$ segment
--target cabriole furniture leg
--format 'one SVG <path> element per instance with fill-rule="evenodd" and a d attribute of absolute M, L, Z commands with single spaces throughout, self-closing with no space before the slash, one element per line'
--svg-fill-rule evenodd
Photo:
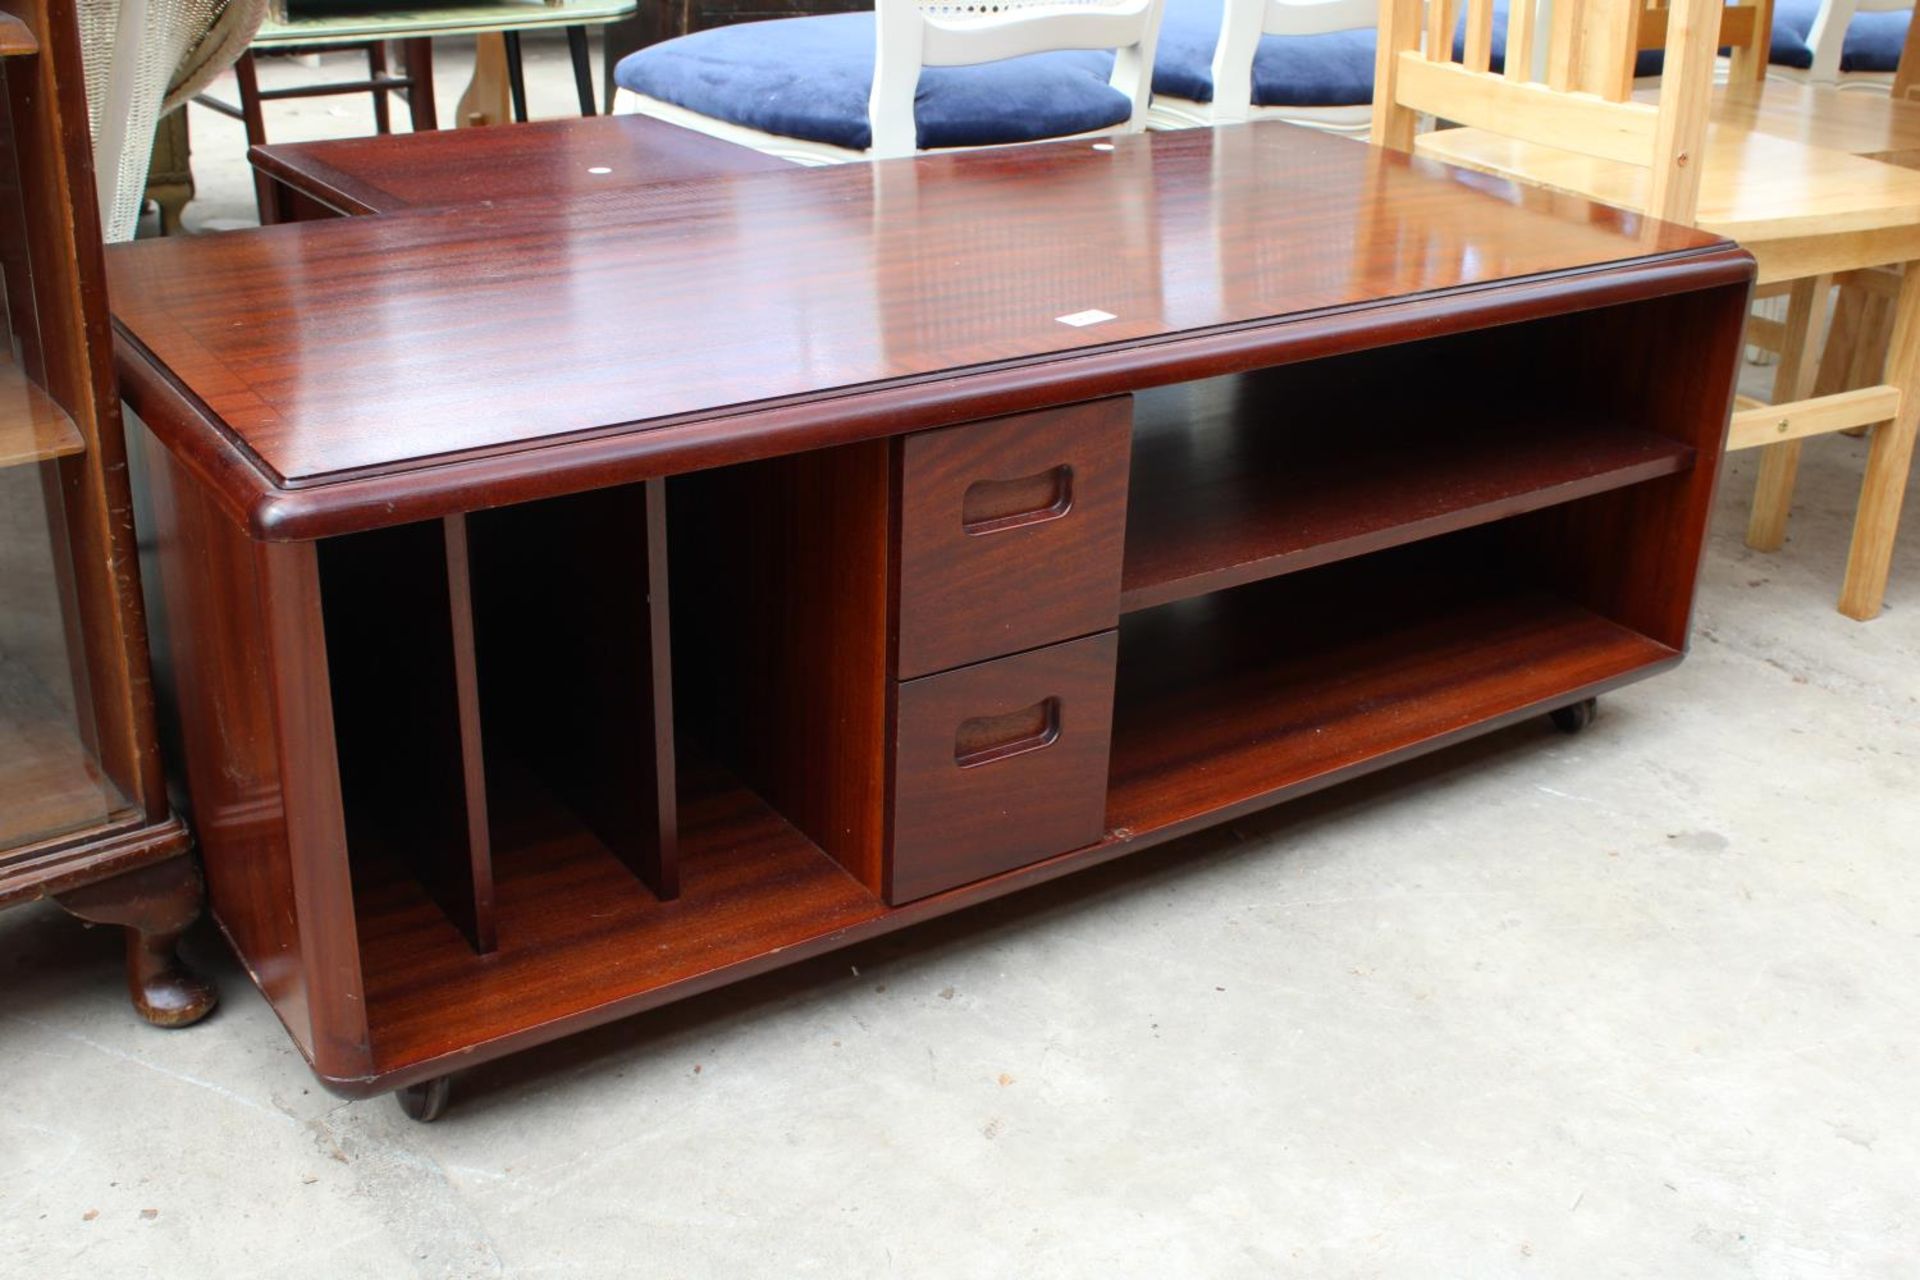
<path fill-rule="evenodd" d="M 138 1013 L 155 1026 L 173 1028 L 191 1025 L 208 1015 L 218 1002 L 216 989 L 181 961 L 176 948 L 181 934 L 200 916 L 203 900 L 203 884 L 197 864 L 188 853 L 59 894 L 55 899 L 69 913 L 89 923 L 118 926 L 126 930 L 128 990 Z"/>

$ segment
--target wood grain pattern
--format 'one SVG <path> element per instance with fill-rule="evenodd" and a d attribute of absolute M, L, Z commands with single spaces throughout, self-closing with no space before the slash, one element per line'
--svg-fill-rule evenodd
<path fill-rule="evenodd" d="M 494 132 L 461 129 L 252 147 L 248 155 L 254 166 L 282 190 L 306 202 L 287 211 L 297 217 L 380 214 L 408 208 L 481 205 L 530 197 L 576 200 L 717 174 L 777 171 L 790 166 L 762 153 L 643 116 L 625 115 L 535 122 Z"/>
<path fill-rule="evenodd" d="M 214 916 L 246 969 L 309 1062 L 316 1054 L 308 984 L 333 980 L 330 974 L 310 974 L 303 957 L 300 916 L 292 907 L 295 891 L 279 743 L 281 728 L 271 691 L 268 629 L 255 545 L 237 524 L 151 435 L 140 429 L 155 517 L 151 534 L 156 540 L 186 781 Z"/>
<path fill-rule="evenodd" d="M 1533 389 L 1526 365 L 1535 346 L 1522 331 L 1399 348 L 1144 393 L 1139 397 L 1122 609 L 1132 611 L 1377 550 L 1684 470 L 1693 464 L 1693 449 L 1635 425 L 1634 415 L 1599 415 L 1571 389 Z M 1365 448 L 1356 448 L 1348 423 L 1354 386 L 1380 388 L 1364 415 Z M 1497 367 L 1472 358 L 1475 345 L 1497 348 Z M 1509 388 L 1498 400 L 1481 393 L 1498 381 Z"/>
<path fill-rule="evenodd" d="M 656 643 L 668 606 L 662 481 L 478 513 L 469 519 L 476 613 L 476 655 L 482 687 L 481 715 L 489 742 L 543 779 L 657 896 L 670 899 L 678 893 L 669 656 Z"/>
<path fill-rule="evenodd" d="M 1126 350 L 1104 394 L 1196 375 L 1174 334 L 1218 350 L 1252 326 L 1266 339 L 1247 363 L 1270 363 L 1287 317 L 1309 317 L 1324 340 L 1329 311 L 1713 247 L 1711 238 L 1553 197 L 1534 199 L 1408 158 L 1276 124 L 1126 137 L 1109 154 L 1068 143 L 800 172 L 736 175 L 575 201 L 535 200 L 118 247 L 112 256 L 119 325 L 150 356 L 192 387 L 256 474 L 244 504 L 266 492 L 515 449 L 576 435 L 699 419 L 694 441 L 711 442 L 740 407 L 896 389 L 937 377 L 947 421 L 996 416 L 1025 406 L 957 402 L 976 377 L 1008 369 L 1027 388 L 1042 376 L 1035 358 Z M 1086 329 L 1062 325 L 1056 317 L 1098 306 L 1119 318 Z M 471 395 L 473 369 L 489 370 L 489 395 Z M 960 291 L 946 263 L 975 263 Z M 638 297 L 653 300 L 645 314 L 623 324 Z"/>
<path fill-rule="evenodd" d="M 1687 647 L 1694 599 L 1739 367 L 1740 335 L 1748 304 L 1748 291 L 1736 285 L 1654 303 L 1596 311 L 1551 322 L 1541 337 L 1560 353 L 1555 364 L 1582 398 L 1603 412 L 1630 421 L 1694 451 L 1695 466 L 1666 478 L 1613 491 L 1526 517 L 1534 534 L 1520 544 L 1547 558 L 1546 578 L 1583 605 L 1674 650 Z"/>
<path fill-rule="evenodd" d="M 362 887 L 356 905 L 378 1071 L 391 1074 L 438 1055 L 504 1049 L 503 1039 L 560 1022 L 583 1026 L 611 1002 L 677 986 L 694 989 L 793 943 L 832 933 L 882 914 L 881 903 L 768 807 L 721 772 L 691 768 L 680 799 L 682 892 L 673 902 L 660 903 L 559 803 L 536 787 L 503 789 L 497 809 L 500 837 L 496 847 L 502 951 L 481 963 L 412 878 L 397 870 Z M 329 1082 L 352 1091 L 352 1080 Z"/>
<path fill-rule="evenodd" d="M 119 823 L 92 827 L 84 839 L 76 841 L 69 835 L 56 836 L 36 846 L 16 847 L 0 865 L 0 906 L 62 893 L 152 863 L 188 854 L 193 850 L 194 838 L 178 815 L 156 825 L 135 812 Z"/>
<path fill-rule="evenodd" d="M 445 522 L 428 522 L 334 539 L 318 544 L 327 652 L 349 851 L 380 827 L 407 856 L 409 865 L 479 953 L 496 947 L 484 785 L 477 725 L 469 725 L 474 690 L 460 668 L 472 664 L 471 614 L 456 622 L 454 604 L 465 603 L 465 564 L 456 579 L 453 559 L 466 560 L 465 537 L 450 542 Z"/>
<path fill-rule="evenodd" d="M 1920 150 L 1920 103 L 1901 101 L 1872 93 L 1842 92 L 1823 86 L 1770 79 L 1715 87 L 1710 104 L 1710 119 L 1718 125 L 1766 134 L 1828 150 L 1876 158 Z"/>
<path fill-rule="evenodd" d="M 125 394 L 190 468 L 217 484 L 216 497 L 264 541 L 292 541 L 440 517 L 488 504 L 519 501 L 867 440 L 972 418 L 1022 412 L 1188 379 L 1197 379 L 1680 292 L 1752 280 L 1753 259 L 1727 245 L 1720 250 L 1462 291 L 1385 301 L 1376 306 L 1301 317 L 1298 323 L 1242 326 L 1143 347 L 1122 346 L 1045 363 L 1018 363 L 971 373 L 966 379 L 926 378 L 848 395 L 787 403 L 723 417 L 684 421 L 640 431 L 591 434 L 528 451 L 491 454 L 296 490 L 277 489 L 181 383 L 124 340 L 115 345 Z"/>
<path fill-rule="evenodd" d="M 910 435 L 898 444 L 895 672 L 904 679 L 1111 628 L 1117 618 L 1132 420 L 1130 400 L 1121 398 Z M 969 522 L 969 502 L 987 503 Z"/>
<path fill-rule="evenodd" d="M 191 254 L 118 255 L 127 281 L 153 281 L 123 327 L 123 370 L 134 402 L 171 451 L 171 473 L 251 567 L 220 570 L 207 601 L 254 601 L 265 642 L 281 825 L 253 851 L 279 877 L 270 902 L 232 891 L 237 910 L 288 914 L 291 925 L 247 921 L 270 940 L 291 932 L 301 967 L 313 1061 L 337 1090 L 391 1089 L 962 907 L 1660 671 L 1679 659 L 1730 393 L 1752 265 L 1738 250 L 1612 212 L 1316 137 L 1263 127 L 1128 141 L 1112 154 L 1073 145 L 857 170 L 729 176 L 632 192 L 616 210 L 608 201 L 413 213 L 279 230 L 196 262 L 249 302 L 225 318 L 275 316 L 281 325 L 174 324 L 190 294 L 227 307 L 186 273 Z M 470 538 L 480 735 L 487 759 L 498 951 L 480 957 L 410 867 L 398 823 L 341 833 L 315 549 L 305 541 L 464 515 Z M 1085 463 L 1062 456 L 1052 426 L 1099 421 L 1121 515 L 1089 564 L 1111 582 L 1101 620 L 1118 608 L 1124 521 L 1166 582 L 1297 557 L 1286 576 L 1141 609 L 1110 630 L 1052 645 L 1064 621 L 1009 639 L 993 609 L 1048 569 L 1076 587 L 1078 548 L 959 574 L 915 571 L 908 514 L 932 514 L 948 542 L 919 569 L 954 564 L 960 538 L 1008 537 L 1069 524 Z M 580 786 L 674 787 L 679 896 L 635 882 L 630 850 L 578 795 Z M 983 640 L 929 663 L 1007 644 L 1042 646 L 897 682 L 900 634 L 947 609 Z M 1127 451 L 1111 404 L 1143 392 L 1166 416 L 1146 419 L 1126 510 Z M 513 708 L 594 703 L 600 728 L 554 732 Z M 1517 408 L 1482 435 L 1458 430 L 1470 406 L 1505 395 Z M 674 300 L 669 319 L 621 320 L 643 288 Z M 320 469 L 292 478 L 265 463 L 306 450 Z M 592 636 L 604 653 L 538 643 L 550 631 Z M 1056 322 L 1103 305 L 1116 319 L 1084 330 Z M 464 725 L 437 731 L 450 757 L 466 753 Z M 167 548 L 186 573 L 199 572 L 198 547 Z M 360 255 L 391 248 L 382 285 Z"/>
<path fill-rule="evenodd" d="M 1695 226 L 1750 246 L 1766 241 L 1912 227 L 1920 217 L 1920 173 L 1760 132 L 1715 124 L 1708 127 L 1702 158 Z M 1458 129 L 1421 135 L 1419 151 L 1436 159 L 1510 179 L 1520 174 L 1546 187 L 1627 208 L 1643 208 L 1650 191 L 1647 169 L 1508 138 L 1482 130 Z M 1871 260 L 1846 265 L 1879 265 Z"/>
<path fill-rule="evenodd" d="M 1135 614 L 1123 619 L 1107 824 L 1117 836 L 1188 830 L 1423 752 L 1676 661 L 1680 654 L 1549 590 L 1483 581 L 1482 574 L 1508 560 L 1483 540 L 1459 536 L 1428 545 Z"/>
<path fill-rule="evenodd" d="M 332 1076 L 367 1070 L 370 1055 L 361 961 L 354 940 L 354 900 L 333 707 L 317 546 L 313 544 L 254 544 L 253 551 L 268 667 L 263 675 L 272 695 L 286 854 L 290 865 L 290 899 L 273 904 L 275 909 L 291 908 L 297 920 L 301 962 L 310 979 L 306 1002 L 312 1016 L 313 1060 L 317 1070 Z"/>
<path fill-rule="evenodd" d="M 1110 632 L 902 683 L 897 690 L 891 840 L 886 899 L 894 906 L 1100 840 L 1112 723 L 1116 635 Z M 1038 709 L 1038 723 L 1013 730 L 1018 742 L 1003 727 L 988 734 L 996 740 L 968 739 L 969 722 L 1024 718 Z"/>
<path fill-rule="evenodd" d="M 682 680 L 677 704 L 683 739 L 707 747 L 877 897 L 883 892 L 891 624 L 889 603 L 891 446 L 882 440 L 675 478 L 669 483 L 676 601 L 672 632 Z"/>

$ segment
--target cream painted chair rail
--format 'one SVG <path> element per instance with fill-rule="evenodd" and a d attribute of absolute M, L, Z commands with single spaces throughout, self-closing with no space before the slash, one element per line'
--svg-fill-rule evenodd
<path fill-rule="evenodd" d="M 1491 0 L 1468 0 L 1466 56 L 1456 62 L 1433 33 L 1452 29 L 1451 13 L 1427 18 L 1424 53 L 1418 0 L 1384 0 L 1373 126 L 1376 141 L 1472 168 L 1689 223 L 1736 240 L 1756 256 L 1761 284 L 1793 283 L 1774 404 L 1742 404 L 1732 415 L 1729 448 L 1765 447 L 1748 542 L 1765 551 L 1779 548 L 1803 440 L 1867 426 L 1872 435 L 1839 610 L 1861 620 L 1881 611 L 1920 415 L 1920 271 L 1908 270 L 1898 287 L 1889 353 L 1878 381 L 1812 396 L 1827 296 L 1835 275 L 1920 260 L 1920 172 L 1707 121 L 1712 65 L 1720 31 L 1719 6 L 1711 0 L 1675 0 L 1668 19 L 1664 76 L 1656 102 L 1628 102 L 1637 0 L 1556 0 L 1545 30 L 1534 5 L 1515 7 L 1503 77 L 1485 70 Z M 1546 81 L 1534 83 L 1525 72 L 1535 39 L 1546 41 Z M 1467 126 L 1415 134 L 1422 112 Z"/>

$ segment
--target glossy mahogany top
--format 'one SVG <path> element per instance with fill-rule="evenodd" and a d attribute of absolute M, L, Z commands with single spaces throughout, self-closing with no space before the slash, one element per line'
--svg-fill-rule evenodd
<path fill-rule="evenodd" d="M 135 383 L 163 368 L 188 413 L 154 415 L 152 396 L 130 395 L 169 446 L 195 455 L 261 531 L 295 527 L 257 505 L 287 490 L 415 471 L 408 483 L 309 498 L 303 513 L 361 493 L 371 522 L 387 521 L 419 486 L 496 485 L 554 471 L 560 459 L 527 451 L 587 433 L 603 440 L 571 487 L 608 482 L 610 452 L 674 449 L 651 473 L 725 460 L 701 447 L 806 419 L 813 426 L 887 408 L 871 435 L 1225 371 L 1199 357 L 1233 347 L 1243 367 L 1270 361 L 1287 334 L 1382 328 L 1372 309 L 1409 299 L 1479 307 L 1493 283 L 1542 279 L 1535 296 L 1578 291 L 1580 278 L 1625 263 L 1634 278 L 1680 274 L 1705 251 L 1724 280 L 1747 270 L 1724 240 L 1291 126 L 1260 124 L 1115 138 L 1111 151 L 1077 142 L 821 168 L 727 175 L 584 197 L 564 196 L 115 246 L 110 287 Z M 524 487 L 444 497 L 443 507 L 535 496 Z M 493 458 L 464 481 L 446 463 Z M 1078 327 L 1061 318 L 1095 310 L 1114 318 Z M 1347 347 L 1393 340 L 1385 331 L 1352 337 Z M 819 435 L 763 448 L 764 453 L 821 442 Z M 1421 332 L 1417 305 L 1402 336 Z"/>
<path fill-rule="evenodd" d="M 255 147 L 249 152 L 253 164 L 264 173 L 342 213 L 354 215 L 394 212 L 404 208 L 480 204 L 537 196 L 571 199 L 713 174 L 776 171 L 792 166 L 765 154 L 641 115 L 546 121 L 481 129 L 457 129 Z"/>

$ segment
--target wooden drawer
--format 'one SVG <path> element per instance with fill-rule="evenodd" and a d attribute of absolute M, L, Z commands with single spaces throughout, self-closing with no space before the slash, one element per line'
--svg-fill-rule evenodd
<path fill-rule="evenodd" d="M 889 903 L 902 903 L 1098 841 L 1103 836 L 1118 632 L 1109 632 L 898 684 L 892 778 L 892 820 L 886 896 Z"/>
<path fill-rule="evenodd" d="M 895 675 L 906 679 L 1087 634 L 1117 625 L 1131 434 L 1131 398 L 1122 397 L 916 434 L 903 439 L 899 452 Z"/>

